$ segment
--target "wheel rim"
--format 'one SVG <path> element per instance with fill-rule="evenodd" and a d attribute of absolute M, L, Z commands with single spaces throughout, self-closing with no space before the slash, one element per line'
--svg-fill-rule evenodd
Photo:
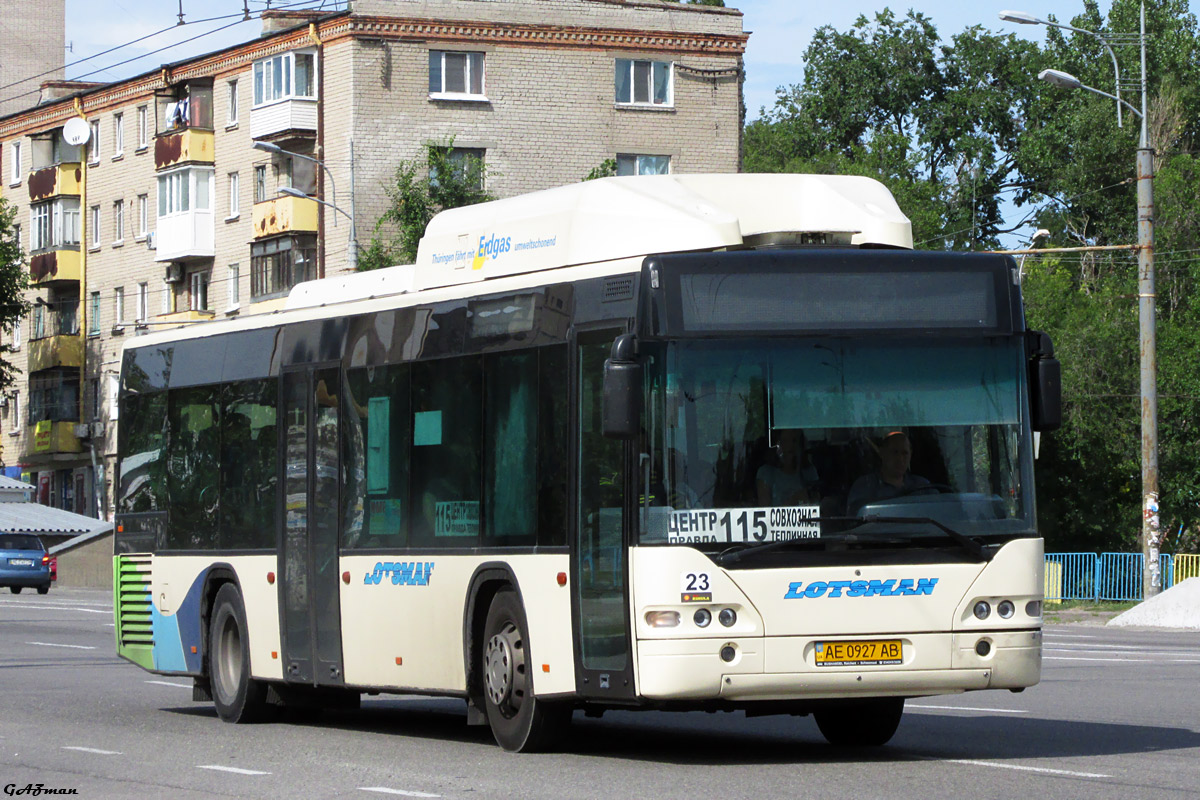
<path fill-rule="evenodd" d="M 215 676 L 217 689 L 227 702 L 235 696 L 242 669 L 242 657 L 240 631 L 233 616 L 228 616 L 222 624 L 217 643 Z"/>
<path fill-rule="evenodd" d="M 508 718 L 518 713 L 525 694 L 525 669 L 523 648 L 519 633 L 514 623 L 508 621 L 487 642 L 484 667 L 486 691 L 490 702 Z"/>

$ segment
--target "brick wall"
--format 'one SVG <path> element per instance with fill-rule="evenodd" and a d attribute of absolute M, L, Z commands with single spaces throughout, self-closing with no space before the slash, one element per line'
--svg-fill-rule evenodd
<path fill-rule="evenodd" d="M 0 116 L 34 106 L 38 101 L 38 89 L 42 81 L 63 79 L 65 36 L 65 0 L 0 0 L 0 86 L 9 87 L 0 90 Z"/>

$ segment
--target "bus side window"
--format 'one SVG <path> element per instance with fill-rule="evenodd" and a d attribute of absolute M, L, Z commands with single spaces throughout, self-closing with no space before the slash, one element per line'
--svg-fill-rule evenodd
<path fill-rule="evenodd" d="M 537 394 L 538 362 L 535 350 L 489 355 L 485 361 L 485 440 L 484 462 L 485 498 L 484 545 L 534 545 L 537 533 L 537 479 L 536 456 L 538 444 L 538 398 Z"/>
<path fill-rule="evenodd" d="M 350 548 L 406 546 L 408 542 L 411 513 L 408 502 L 410 443 L 409 413 L 410 367 L 402 364 L 353 369 L 346 373 L 344 392 L 350 401 L 342 413 L 343 435 L 343 515 L 342 526 L 343 546 Z"/>

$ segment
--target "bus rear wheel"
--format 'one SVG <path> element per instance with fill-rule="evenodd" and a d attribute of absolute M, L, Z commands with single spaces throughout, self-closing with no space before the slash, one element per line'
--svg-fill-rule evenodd
<path fill-rule="evenodd" d="M 267 690 L 265 682 L 251 678 L 246 616 L 240 592 L 235 584 L 226 583 L 219 589 L 215 601 L 210 625 L 209 646 L 209 663 L 212 698 L 219 717 L 224 721 L 234 723 L 252 722 L 261 719 L 267 707 L 266 698 Z"/>
<path fill-rule="evenodd" d="M 865 701 L 852 701 L 814 712 L 814 717 L 821 732 L 829 743 L 837 746 L 860 747 L 871 747 L 884 745 L 893 737 L 901 720 L 905 698 L 878 698 Z"/>
<path fill-rule="evenodd" d="M 493 599 L 486 620 L 482 645 L 481 665 L 487 718 L 495 739 L 502 748 L 511 752 L 535 752 L 549 749 L 569 725 L 572 709 L 569 704 L 554 704 L 538 700 L 533 693 L 532 667 L 529 663 L 527 625 L 523 609 L 514 591 L 500 591 Z"/>

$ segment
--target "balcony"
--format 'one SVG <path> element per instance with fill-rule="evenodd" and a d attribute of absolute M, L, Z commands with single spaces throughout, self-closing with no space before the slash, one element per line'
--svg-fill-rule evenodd
<path fill-rule="evenodd" d="M 164 262 L 211 258 L 215 257 L 215 230 L 214 216 L 212 210 L 191 210 L 157 218 L 155 262 Z"/>
<path fill-rule="evenodd" d="M 75 434 L 75 420 L 63 421 L 42 420 L 31 426 L 31 435 L 28 440 L 32 442 L 31 453 L 38 454 L 69 453 L 77 453 L 84 452 L 79 438 Z"/>
<path fill-rule="evenodd" d="M 82 168 L 79 162 L 70 162 L 51 165 L 31 172 L 28 181 L 29 202 L 36 202 L 60 195 L 79 196 L 82 177 Z"/>
<path fill-rule="evenodd" d="M 57 367 L 78 368 L 83 365 L 84 345 L 83 337 L 78 334 L 61 334 L 30 340 L 29 347 L 28 371 L 33 373 Z"/>
<path fill-rule="evenodd" d="M 318 228 L 318 203 L 313 199 L 292 197 L 280 197 L 270 200 L 254 204 L 252 219 L 253 237 L 257 239 L 292 232 L 316 232 Z"/>
<path fill-rule="evenodd" d="M 208 310 L 185 310 L 159 315 L 155 317 L 155 322 L 164 325 L 176 323 L 183 324 L 190 323 L 212 321 L 215 317 L 215 312 Z"/>
<path fill-rule="evenodd" d="M 315 134 L 317 127 L 317 101 L 313 99 L 291 98 L 252 108 L 251 113 L 250 134 L 252 139 L 278 139 L 293 135 Z"/>
<path fill-rule="evenodd" d="M 174 132 L 159 134 L 155 139 L 155 169 L 160 170 L 190 162 L 212 164 L 214 160 L 214 133 L 210 130 L 187 128 Z"/>
<path fill-rule="evenodd" d="M 68 281 L 79 282 L 81 278 L 81 257 L 77 246 L 63 245 L 61 249 L 46 251 L 30 256 L 29 265 L 32 285 L 45 285 L 58 281 Z"/>

